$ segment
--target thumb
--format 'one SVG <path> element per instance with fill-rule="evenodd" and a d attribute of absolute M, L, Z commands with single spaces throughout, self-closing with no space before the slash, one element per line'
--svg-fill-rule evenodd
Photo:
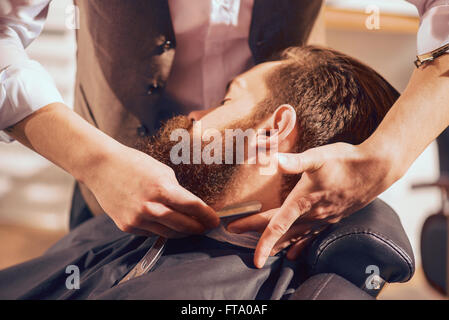
<path fill-rule="evenodd" d="M 302 153 L 278 153 L 278 165 L 281 172 L 287 174 L 298 174 L 317 170 L 321 167 L 323 162 L 321 157 L 318 152 L 314 152 L 314 149 L 310 149 Z"/>

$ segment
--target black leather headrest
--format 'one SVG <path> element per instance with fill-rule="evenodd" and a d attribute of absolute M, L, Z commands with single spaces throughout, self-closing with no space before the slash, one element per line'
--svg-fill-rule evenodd
<path fill-rule="evenodd" d="M 337 223 L 331 226 L 321 233 L 317 237 L 308 247 L 306 253 L 307 268 L 310 274 L 325 273 L 336 273 L 362 288 L 367 279 L 377 266 L 383 280 L 390 282 L 406 282 L 413 276 L 415 266 L 413 252 L 407 236 L 397 215 L 392 208 L 379 199 L 376 199 L 368 206 Z"/>

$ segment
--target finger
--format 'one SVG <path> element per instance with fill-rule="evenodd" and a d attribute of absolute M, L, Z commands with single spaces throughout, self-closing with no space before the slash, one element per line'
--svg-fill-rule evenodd
<path fill-rule="evenodd" d="M 132 229 L 130 233 L 143 236 L 150 237 L 156 235 L 162 236 L 166 238 L 182 238 L 187 236 L 189 236 L 183 233 L 180 233 L 156 222 L 145 221 L 141 226 L 142 226 L 142 228 L 138 228 L 132 227 Z"/>
<path fill-rule="evenodd" d="M 199 223 L 196 219 L 190 217 L 175 211 L 167 207 L 162 204 L 154 202 L 146 202 L 144 208 L 144 212 L 145 214 L 142 223 L 146 220 L 153 222 L 155 221 L 173 230 L 184 233 L 191 234 L 202 234 L 205 230 L 204 226 Z M 139 221 L 139 227 L 141 222 Z"/>
<path fill-rule="evenodd" d="M 264 231 L 273 215 L 279 209 L 273 209 L 260 213 L 251 215 L 247 217 L 242 218 L 235 220 L 228 224 L 227 230 L 234 233 L 242 233 L 250 231 L 254 231 L 262 233 Z"/>
<path fill-rule="evenodd" d="M 318 150 L 310 149 L 302 153 L 278 153 L 278 164 L 281 172 L 287 174 L 299 174 L 305 172 L 310 172 L 318 170 L 322 166 L 323 162 L 323 158 Z"/>
<path fill-rule="evenodd" d="M 264 265 L 274 246 L 289 229 L 294 222 L 303 214 L 309 212 L 314 204 L 319 201 L 320 197 L 318 193 L 309 195 L 295 199 L 296 194 L 291 192 L 278 212 L 273 216 L 258 242 L 255 253 L 254 262 L 256 267 L 260 268 Z"/>
<path fill-rule="evenodd" d="M 274 256 L 275 255 L 284 249 L 292 245 L 292 241 L 288 240 L 287 240 L 282 239 L 278 241 L 271 250 L 270 255 L 270 256 Z"/>
<path fill-rule="evenodd" d="M 204 227 L 208 229 L 215 228 L 219 225 L 220 221 L 219 217 L 216 212 L 199 198 L 184 188 L 179 185 L 171 185 L 170 187 L 166 188 L 163 200 L 166 205 L 170 207 L 176 211 L 181 213 L 185 215 L 189 215 L 196 218 Z"/>
<path fill-rule="evenodd" d="M 150 237 L 156 235 L 156 234 L 149 230 L 146 230 L 134 227 L 130 227 L 125 231 L 124 232 L 140 236 Z"/>
<path fill-rule="evenodd" d="M 280 239 L 288 230 L 293 223 L 301 213 L 299 209 L 291 205 L 283 205 L 279 211 L 273 216 L 258 242 L 255 252 L 254 263 L 257 268 L 262 268 L 275 245 Z"/>

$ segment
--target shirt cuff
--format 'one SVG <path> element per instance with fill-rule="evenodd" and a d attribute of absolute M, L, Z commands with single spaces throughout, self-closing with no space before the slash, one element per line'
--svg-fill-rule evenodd
<path fill-rule="evenodd" d="M 422 17 L 417 39 L 417 47 L 418 55 L 424 54 L 434 50 L 448 43 L 449 43 L 449 27 L 448 23 L 449 19 L 449 5 L 441 5 L 430 8 Z"/>
<path fill-rule="evenodd" d="M 53 80 L 46 70 L 36 61 L 29 60 L 21 63 L 12 65 L 1 71 L 0 72 L 0 130 L 3 130 L 8 127 L 15 124 L 46 105 L 57 102 L 63 103 L 63 100 L 55 85 Z M 0 141 L 8 142 L 12 140 L 6 133 L 0 131 L 0 137 Z"/>

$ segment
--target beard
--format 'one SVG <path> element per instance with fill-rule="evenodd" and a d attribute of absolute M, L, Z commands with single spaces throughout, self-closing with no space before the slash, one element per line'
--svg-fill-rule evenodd
<path fill-rule="evenodd" d="M 160 129 L 155 136 L 139 139 L 136 148 L 172 168 L 180 185 L 200 198 L 209 206 L 213 206 L 222 200 L 227 189 L 233 183 L 238 182 L 237 177 L 238 166 L 234 160 L 232 164 L 226 164 L 222 160 L 222 164 L 205 164 L 202 160 L 200 164 L 192 164 L 193 154 L 193 139 L 192 134 L 193 122 L 185 116 L 178 116 L 168 120 Z M 171 161 L 170 154 L 171 150 L 179 142 L 170 140 L 171 133 L 177 129 L 186 129 L 190 134 L 190 164 L 181 163 L 175 164 Z M 254 121 L 249 117 L 241 121 L 235 122 L 225 129 L 240 129 L 244 130 L 254 127 Z M 225 151 L 226 147 L 224 141 L 225 134 L 224 128 L 221 132 L 223 150 L 222 159 L 224 159 Z M 236 142 L 233 138 L 233 158 L 236 159 Z M 201 152 L 205 146 L 202 141 L 201 146 Z"/>

